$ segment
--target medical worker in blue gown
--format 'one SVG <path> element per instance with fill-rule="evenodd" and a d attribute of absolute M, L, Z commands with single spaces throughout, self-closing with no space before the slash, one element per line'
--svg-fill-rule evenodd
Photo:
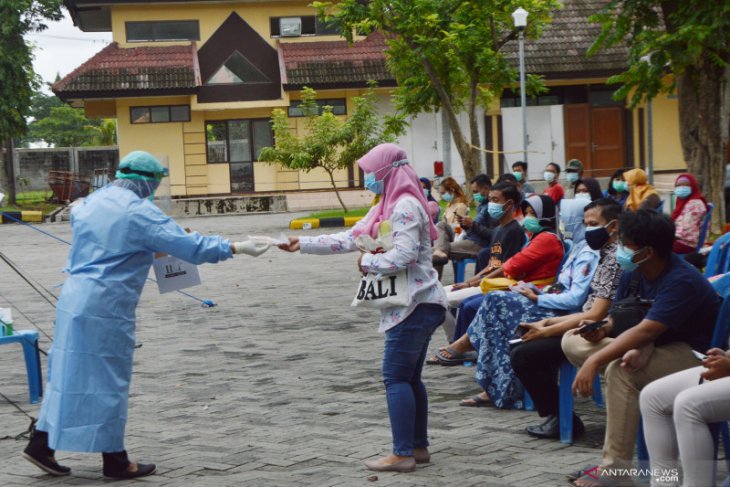
<path fill-rule="evenodd" d="M 68 274 L 57 307 L 54 342 L 49 357 L 48 382 L 37 424 L 24 454 L 25 458 L 52 475 L 69 475 L 70 469 L 57 463 L 54 454 L 56 449 L 79 452 L 102 452 L 104 476 L 114 478 L 133 478 L 148 475 L 155 471 L 155 465 L 129 462 L 124 443 L 128 398 L 135 343 L 135 310 L 153 259 L 154 252 L 164 252 L 194 264 L 218 262 L 230 258 L 234 252 L 256 256 L 266 251 L 268 246 L 248 241 L 232 243 L 219 236 L 202 236 L 197 233 L 188 233 L 152 203 L 154 193 L 167 171 L 150 153 L 136 151 L 127 155 L 121 162 L 114 182 L 95 192 L 72 211 L 73 240 L 68 262 Z"/>

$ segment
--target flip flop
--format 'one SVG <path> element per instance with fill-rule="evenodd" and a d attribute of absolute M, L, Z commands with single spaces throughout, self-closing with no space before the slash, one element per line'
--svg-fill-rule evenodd
<path fill-rule="evenodd" d="M 462 353 L 455 351 L 452 347 L 447 347 L 443 350 L 436 352 L 435 356 L 439 364 L 446 366 L 451 366 L 460 365 L 467 361 L 475 361 L 479 356 L 473 351 Z M 444 351 L 449 353 L 450 357 L 445 356 L 443 353 Z"/>
<path fill-rule="evenodd" d="M 463 407 L 486 407 L 492 405 L 491 400 L 482 398 L 479 394 L 468 399 L 463 400 L 458 404 Z M 468 401 L 474 401 L 472 402 L 466 402 Z"/>
<path fill-rule="evenodd" d="M 586 470 L 580 478 L 570 481 L 571 485 L 577 486 L 576 482 L 580 480 L 590 482 L 590 485 L 600 487 L 627 487 L 635 485 L 629 478 L 622 478 L 599 476 L 598 469 L 598 468 Z"/>
<path fill-rule="evenodd" d="M 596 469 L 597 465 L 589 465 L 581 468 L 581 469 L 567 475 L 567 477 L 571 483 L 576 480 L 584 476 L 588 472 L 592 472 Z"/>

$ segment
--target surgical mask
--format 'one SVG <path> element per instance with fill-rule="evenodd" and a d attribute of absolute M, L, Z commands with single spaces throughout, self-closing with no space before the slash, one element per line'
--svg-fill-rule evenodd
<path fill-rule="evenodd" d="M 631 249 L 627 248 L 620 244 L 619 244 L 617 248 L 616 255 L 617 261 L 622 269 L 626 271 L 631 272 L 637 269 L 641 263 L 645 262 L 649 257 L 639 262 L 634 262 L 633 259 L 634 257 L 640 250 L 635 251 Z"/>
<path fill-rule="evenodd" d="M 566 174 L 566 178 L 568 182 L 573 183 L 577 182 L 579 178 L 579 177 L 578 173 L 574 172 L 569 172 Z"/>
<path fill-rule="evenodd" d="M 544 180 L 549 183 L 553 182 L 555 179 L 555 174 L 549 171 L 545 171 L 543 177 L 544 175 Z"/>
<path fill-rule="evenodd" d="M 594 250 L 599 250 L 605 246 L 612 236 L 606 228 L 611 222 L 605 226 L 592 226 L 586 227 L 584 237 L 588 246 Z"/>
<path fill-rule="evenodd" d="M 429 194 L 430 196 L 430 192 L 429 190 L 424 188 L 423 190 L 424 196 L 428 201 Z"/>
<path fill-rule="evenodd" d="M 492 202 L 488 202 L 488 212 L 490 216 L 496 220 L 500 220 L 505 213 L 504 206 L 506 205 Z"/>
<path fill-rule="evenodd" d="M 372 192 L 377 195 L 382 194 L 383 190 L 383 180 L 377 181 L 375 174 L 371 172 L 372 173 L 366 173 L 364 177 L 364 185 L 366 189 Z"/>
<path fill-rule="evenodd" d="M 688 186 L 680 186 L 676 187 L 674 192 L 677 197 L 677 198 L 684 199 L 688 198 L 692 193 L 692 189 Z"/>
<path fill-rule="evenodd" d="M 521 171 L 519 172 L 514 172 L 512 173 L 517 181 L 522 181 L 523 177 L 523 173 Z"/>
<path fill-rule="evenodd" d="M 544 229 L 540 224 L 538 219 L 532 215 L 525 217 L 523 225 L 526 231 L 534 234 L 539 232 Z"/>
<path fill-rule="evenodd" d="M 589 193 L 576 193 L 575 195 L 575 199 L 591 201 L 591 197 Z"/>
<path fill-rule="evenodd" d="M 452 194 L 448 192 L 446 193 L 444 193 L 441 197 L 441 199 L 448 203 L 452 202 L 454 198 L 453 194 Z"/>
<path fill-rule="evenodd" d="M 474 193 L 473 197 L 475 201 L 479 204 L 482 204 L 485 200 L 486 199 L 485 196 L 480 193 L 476 192 L 478 193 Z"/>
<path fill-rule="evenodd" d="M 617 180 L 613 180 L 612 185 L 613 189 L 617 192 L 625 192 L 628 190 L 626 181 Z"/>

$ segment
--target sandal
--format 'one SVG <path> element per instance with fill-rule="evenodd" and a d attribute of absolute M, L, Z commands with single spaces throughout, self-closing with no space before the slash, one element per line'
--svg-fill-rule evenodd
<path fill-rule="evenodd" d="M 435 358 L 440 365 L 449 366 L 461 365 L 466 361 L 474 361 L 479 357 L 475 351 L 471 351 L 462 353 L 455 351 L 452 347 L 447 347 L 440 350 L 435 354 Z M 445 356 L 443 353 L 444 351 L 448 353 L 450 357 Z"/>
<path fill-rule="evenodd" d="M 571 484 L 577 487 L 577 482 L 580 481 L 585 484 L 587 481 L 587 486 L 592 487 L 632 487 L 634 484 L 630 478 L 607 476 L 602 475 L 600 468 L 598 466 L 585 471 L 583 475 L 577 479 L 570 481 Z"/>

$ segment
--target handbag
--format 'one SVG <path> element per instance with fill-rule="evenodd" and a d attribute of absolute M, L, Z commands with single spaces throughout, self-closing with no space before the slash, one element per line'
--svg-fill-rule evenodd
<path fill-rule="evenodd" d="M 613 320 L 613 329 L 610 336 L 615 338 L 625 331 L 640 323 L 645 317 L 653 304 L 653 300 L 642 299 L 639 295 L 639 290 L 640 278 L 638 273 L 634 272 L 629 283 L 629 295 L 614 304 L 610 314 Z"/>
<path fill-rule="evenodd" d="M 369 273 L 361 277 L 356 294 L 350 306 L 380 309 L 395 307 L 404 307 L 409 305 L 410 300 L 407 268 L 392 274 Z M 356 244 L 361 251 L 374 254 L 382 253 L 393 248 L 392 233 L 389 232 L 375 240 L 368 235 L 361 235 L 357 237 Z"/>

